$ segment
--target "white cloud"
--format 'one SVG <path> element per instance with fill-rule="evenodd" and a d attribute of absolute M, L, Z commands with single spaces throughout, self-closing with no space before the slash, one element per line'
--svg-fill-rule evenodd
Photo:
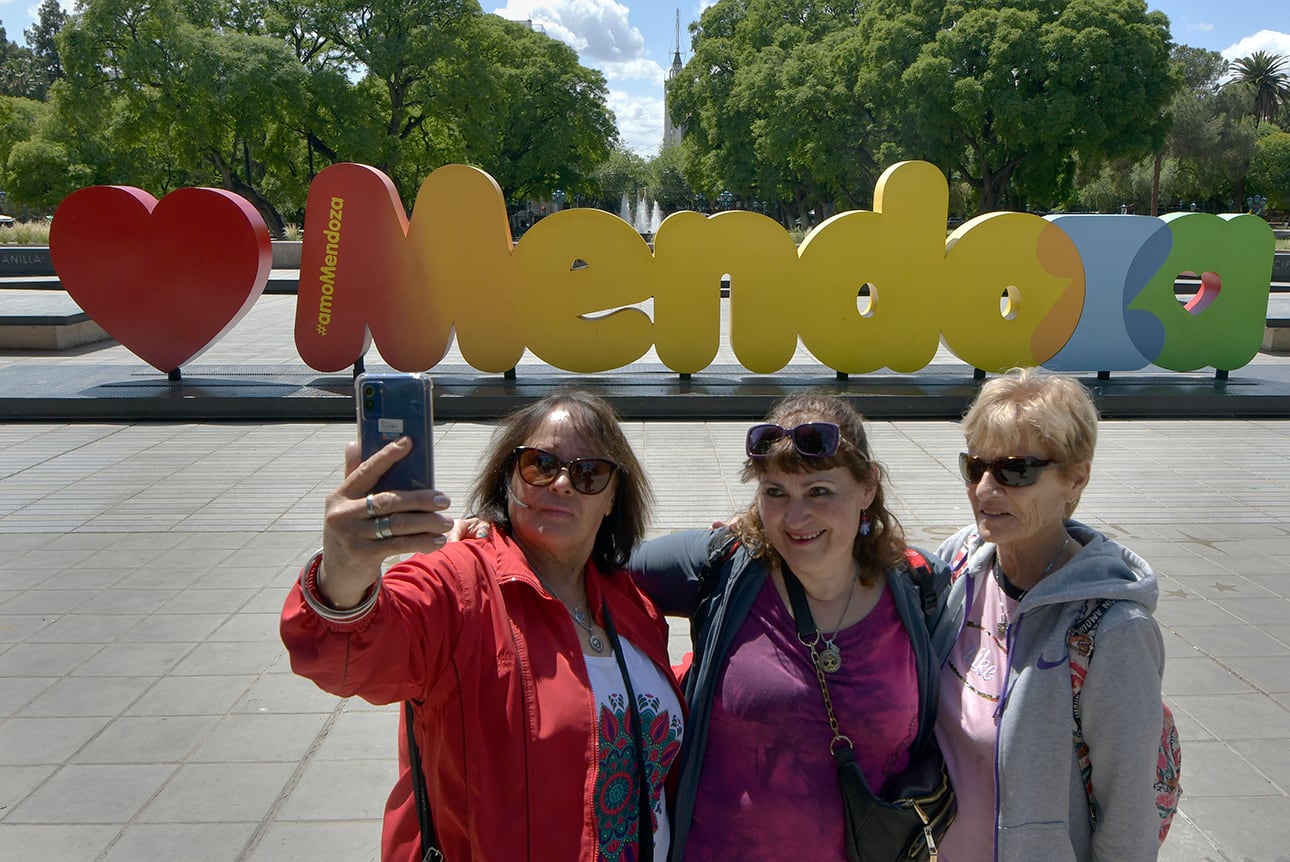
<path fill-rule="evenodd" d="M 622 63 L 643 57 L 645 50 L 644 38 L 639 29 L 628 23 L 628 7 L 611 0 L 510 0 L 506 5 L 495 10 L 500 16 L 514 20 L 530 20 L 548 35 L 570 45 L 586 60 L 596 60 L 606 63 Z"/>
<path fill-rule="evenodd" d="M 654 97 L 629 94 L 621 91 L 611 91 L 609 95 L 609 106 L 614 112 L 622 141 L 629 150 L 647 158 L 657 155 L 663 136 L 663 100 L 661 95 Z"/>
<path fill-rule="evenodd" d="M 1226 59 L 1231 60 L 1248 56 L 1256 51 L 1262 51 L 1275 55 L 1290 56 L 1290 34 L 1265 29 L 1242 39 L 1233 45 L 1223 50 L 1220 54 Z"/>
<path fill-rule="evenodd" d="M 603 70 L 609 80 L 636 81 L 655 87 L 661 92 L 665 78 L 665 73 L 662 67 L 655 61 L 646 59 L 639 59 L 624 63 L 603 63 Z"/>
<path fill-rule="evenodd" d="M 663 136 L 663 85 L 666 70 L 647 55 L 645 38 L 638 28 L 629 23 L 629 8 L 613 0 L 509 0 L 505 6 L 495 9 L 495 13 L 511 20 L 530 20 L 547 35 L 564 42 L 579 53 L 580 62 L 605 73 L 608 89 L 608 105 L 615 115 L 621 139 L 628 149 L 646 157 L 656 154 Z"/>

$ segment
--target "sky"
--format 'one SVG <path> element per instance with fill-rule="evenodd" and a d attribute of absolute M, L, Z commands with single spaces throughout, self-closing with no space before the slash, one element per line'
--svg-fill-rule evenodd
<path fill-rule="evenodd" d="M 609 106 L 616 116 L 621 139 L 629 149 L 647 158 L 656 155 L 663 136 L 663 83 L 676 46 L 675 35 L 678 10 L 680 14 L 680 49 L 683 63 L 690 58 L 689 26 L 713 0 L 629 0 L 508 0 L 504 6 L 493 0 L 480 0 L 483 9 L 513 20 L 530 20 L 547 35 L 565 42 L 578 51 L 582 64 L 605 72 L 609 89 Z M 1170 20 L 1174 42 L 1217 51 L 1230 60 L 1258 50 L 1290 56 L 1290 1 L 1274 0 L 1147 0 L 1148 7 L 1165 13 Z M 41 0 L 0 0 L 0 17 L 9 39 L 23 44 L 23 31 L 30 27 Z M 73 8 L 72 0 L 61 0 L 65 8 Z"/>

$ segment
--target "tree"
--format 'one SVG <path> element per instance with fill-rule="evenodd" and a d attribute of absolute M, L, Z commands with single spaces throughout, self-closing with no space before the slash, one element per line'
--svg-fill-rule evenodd
<path fill-rule="evenodd" d="M 813 209 L 825 214 L 840 205 L 853 206 L 867 202 L 880 169 L 876 152 L 885 136 L 868 104 L 860 79 L 867 73 L 866 34 L 859 26 L 862 4 L 855 2 L 821 4 L 805 0 L 722 0 L 707 9 L 692 34 L 693 54 L 682 73 L 671 82 L 672 120 L 687 130 L 682 146 L 684 172 L 691 186 L 710 197 L 726 189 L 746 199 L 790 200 L 806 224 Z"/>
<path fill-rule="evenodd" d="M 1265 127 L 1260 133 L 1250 165 L 1249 181 L 1252 191 L 1266 196 L 1270 209 L 1281 210 L 1290 208 L 1290 133 Z"/>
<path fill-rule="evenodd" d="M 1263 121 L 1274 120 L 1285 103 L 1290 102 L 1290 66 L 1285 56 L 1273 55 L 1263 51 L 1256 51 L 1248 56 L 1231 62 L 1231 70 L 1235 75 L 1234 84 L 1252 91 L 1252 113 L 1256 127 Z"/>
<path fill-rule="evenodd" d="M 264 182 L 271 166 L 290 159 L 281 149 L 299 145 L 281 132 L 282 118 L 302 115 L 305 71 L 279 40 L 200 25 L 186 17 L 188 9 L 168 0 L 88 0 L 77 17 L 68 22 L 60 39 L 67 78 L 54 86 L 54 110 L 64 125 L 51 124 L 44 134 L 67 149 L 71 162 L 92 165 L 96 182 L 129 182 L 159 195 L 182 185 L 212 185 L 236 192 L 256 206 L 273 232 L 280 232 L 284 219 L 265 193 Z"/>
<path fill-rule="evenodd" d="M 925 40 L 918 57 L 903 74 L 899 97 L 915 117 L 913 150 L 927 152 L 936 162 L 949 164 L 978 191 L 980 213 L 1026 201 L 1057 201 L 1069 195 L 1077 163 L 1150 153 L 1158 148 L 1169 125 L 1165 109 L 1178 85 L 1169 65 L 1168 19 L 1139 0 L 1013 0 L 984 4 L 958 0 L 914 6 L 892 0 L 890 12 L 879 7 L 879 13 L 917 25 Z"/>
<path fill-rule="evenodd" d="M 614 147 L 607 157 L 593 172 L 592 176 L 595 200 L 590 202 L 610 212 L 619 213 L 621 200 L 625 195 L 632 203 L 648 185 L 648 169 L 645 159 L 619 145 Z"/>
<path fill-rule="evenodd" d="M 564 43 L 495 15 L 482 15 L 473 24 L 470 39 L 472 47 L 470 63 L 457 70 L 458 76 L 474 78 L 477 96 L 457 132 L 465 159 L 485 166 L 513 202 L 534 198 L 547 198 L 557 187 L 570 196 L 594 191 L 593 171 L 607 159 L 618 137 L 614 117 L 607 105 L 608 93 L 604 74 L 580 65 L 576 53 Z"/>
<path fill-rule="evenodd" d="M 37 12 L 37 19 L 32 27 L 24 31 L 25 38 L 32 55 L 33 63 L 43 79 L 45 92 L 56 81 L 64 77 L 64 73 L 56 38 L 68 20 L 68 15 L 62 9 L 57 0 L 43 0 Z"/>

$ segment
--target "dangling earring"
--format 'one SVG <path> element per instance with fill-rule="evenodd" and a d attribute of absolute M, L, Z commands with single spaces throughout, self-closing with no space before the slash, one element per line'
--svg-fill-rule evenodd
<path fill-rule="evenodd" d="M 872 526 L 867 511 L 862 512 L 858 529 L 858 535 L 862 537 L 866 537 L 870 535 L 872 531 Z"/>

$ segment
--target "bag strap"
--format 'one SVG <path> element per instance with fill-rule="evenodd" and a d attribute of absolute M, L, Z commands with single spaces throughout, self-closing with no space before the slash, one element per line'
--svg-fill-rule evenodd
<path fill-rule="evenodd" d="M 833 736 L 830 742 L 830 752 L 840 765 L 854 760 L 854 746 L 850 738 L 840 732 L 840 726 L 833 708 L 825 674 L 821 664 L 818 644 L 822 636 L 813 619 L 804 587 L 786 562 L 780 561 L 781 570 L 792 608 L 799 640 L 809 651 L 821 691 L 829 725 Z M 860 773 L 861 780 L 871 800 L 875 798 Z"/>
<path fill-rule="evenodd" d="M 421 833 L 422 862 L 443 862 L 444 858 L 434 825 L 419 750 L 415 739 L 413 706 L 410 700 L 404 702 L 404 715 L 414 796 Z"/>
<path fill-rule="evenodd" d="M 631 724 L 640 783 L 638 797 L 638 861 L 651 862 L 654 858 L 654 839 L 652 793 L 645 752 L 642 721 L 621 641 L 615 628 L 606 602 L 602 599 L 601 611 L 605 629 L 611 643 L 625 687 L 631 716 Z"/>
<path fill-rule="evenodd" d="M 1114 603 L 1114 599 L 1102 599 L 1091 604 L 1086 602 L 1085 609 L 1075 623 L 1068 629 L 1067 642 L 1072 688 L 1073 733 L 1072 738 L 1089 806 L 1090 822 L 1096 827 L 1097 814 L 1093 799 L 1092 768 L 1088 747 L 1082 731 L 1082 690 L 1095 648 L 1095 636 L 1100 620 Z"/>
<path fill-rule="evenodd" d="M 911 577 L 918 589 L 922 611 L 929 631 L 930 631 L 939 606 L 939 598 L 933 584 L 933 573 L 930 565 L 924 556 L 916 550 L 911 548 L 905 548 L 905 555 Z"/>

